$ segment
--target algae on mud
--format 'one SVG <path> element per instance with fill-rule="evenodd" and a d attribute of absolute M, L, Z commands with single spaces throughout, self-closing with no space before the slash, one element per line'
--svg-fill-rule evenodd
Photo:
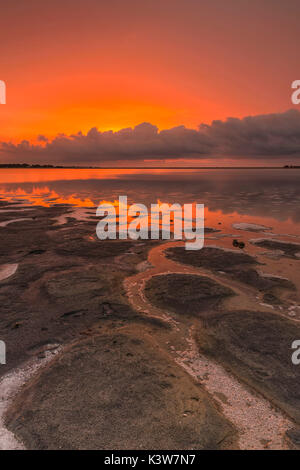
<path fill-rule="evenodd" d="M 224 298 L 235 294 L 232 290 L 204 276 L 191 275 L 185 274 L 165 274 L 153 276 L 148 282 L 145 287 L 145 293 L 150 302 L 160 308 L 185 316 L 207 316 L 211 312 L 216 310 Z"/>
<path fill-rule="evenodd" d="M 7 417 L 8 426 L 25 444 L 28 449 L 173 449 L 219 449 L 233 446 L 236 436 L 235 429 L 217 410 L 206 394 L 181 367 L 174 363 L 155 340 L 151 323 L 145 323 L 142 329 L 135 322 L 119 329 L 112 325 L 99 331 L 90 338 L 76 343 L 61 355 L 34 380 L 30 382 L 16 400 Z"/>

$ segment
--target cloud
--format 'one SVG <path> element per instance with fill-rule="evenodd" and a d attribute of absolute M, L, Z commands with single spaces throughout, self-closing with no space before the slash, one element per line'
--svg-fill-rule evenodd
<path fill-rule="evenodd" d="M 201 124 L 197 130 L 181 126 L 159 131 L 157 127 L 149 123 L 142 123 L 133 128 L 125 128 L 115 132 L 111 131 L 101 132 L 96 128 L 90 129 L 86 135 L 81 132 L 73 135 L 58 134 L 51 142 L 44 136 L 39 136 L 37 146 L 25 140 L 18 144 L 3 141 L 0 145 L 1 161 L 18 162 L 68 164 L 100 164 L 106 162 L 128 160 L 150 160 L 195 158 L 200 160 L 205 158 L 232 157 L 240 158 L 247 157 L 257 158 L 300 157 L 300 112 L 294 109 L 281 113 L 246 117 L 241 119 L 235 118 L 229 118 L 224 121 L 214 121 L 210 124 Z"/>
<path fill-rule="evenodd" d="M 46 136 L 42 135 L 38 135 L 37 140 L 37 141 L 42 142 L 47 142 L 48 140 Z"/>
<path fill-rule="evenodd" d="M 217 147 L 217 151 L 224 155 L 237 156 L 260 156 L 265 157 L 288 156 L 295 155 L 300 156 L 300 112 L 294 109 L 282 113 L 252 116 L 246 117 L 242 119 L 233 118 L 229 118 L 225 121 L 213 121 L 210 126 L 203 124 L 199 127 L 199 131 L 205 133 Z"/>

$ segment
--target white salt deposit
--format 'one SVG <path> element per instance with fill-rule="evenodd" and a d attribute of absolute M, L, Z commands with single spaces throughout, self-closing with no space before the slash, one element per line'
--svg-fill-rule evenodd
<path fill-rule="evenodd" d="M 270 230 L 273 228 L 261 225 L 248 223 L 234 223 L 232 225 L 234 229 L 248 231 L 255 231 L 253 232 L 261 231 Z"/>

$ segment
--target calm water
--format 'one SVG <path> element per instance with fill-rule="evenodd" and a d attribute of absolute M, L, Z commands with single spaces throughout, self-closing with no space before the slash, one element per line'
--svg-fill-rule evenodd
<path fill-rule="evenodd" d="M 193 202 L 204 203 L 206 208 L 206 217 L 210 224 L 215 225 L 221 221 L 229 223 L 240 221 L 264 224 L 285 233 L 300 235 L 300 170 L 281 169 L 275 170 L 171 170 L 109 170 L 25 169 L 0 169 L 0 198 L 11 201 L 16 200 L 37 205 L 49 205 L 61 203 L 84 207 L 91 207 L 103 200 L 112 201 L 122 195 L 127 195 L 130 202 L 150 204 L 159 201 L 171 203 L 175 202 L 184 203 Z"/>

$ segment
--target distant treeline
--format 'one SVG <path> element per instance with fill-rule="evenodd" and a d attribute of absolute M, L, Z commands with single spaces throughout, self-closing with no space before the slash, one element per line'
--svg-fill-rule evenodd
<path fill-rule="evenodd" d="M 120 170 L 124 169 L 128 170 L 132 169 L 149 170 L 161 169 L 162 170 L 187 170 L 191 169 L 195 170 L 208 169 L 245 169 L 243 170 L 250 169 L 278 169 L 282 168 L 293 169 L 299 169 L 300 167 L 299 165 L 285 165 L 282 167 L 277 166 L 263 167 L 233 167 L 235 166 L 227 167 L 220 167 L 216 166 L 212 167 L 197 167 L 183 166 L 177 167 L 173 166 L 157 167 L 153 166 L 153 167 L 146 166 L 116 167 L 111 166 L 107 167 L 91 166 L 71 166 L 55 165 L 47 164 L 43 165 L 37 164 L 30 164 L 24 163 L 20 164 L 14 163 L 10 164 L 8 163 L 0 164 L 0 168 L 23 168 L 60 169 L 104 169 L 108 170 L 109 169 Z"/>
<path fill-rule="evenodd" d="M 46 165 L 32 164 L 32 165 L 25 163 L 21 164 L 0 164 L 0 168 L 63 168 L 63 166 L 59 166 L 49 165 L 51 164 Z"/>
<path fill-rule="evenodd" d="M 19 164 L 15 163 L 11 164 L 5 163 L 4 164 L 0 164 L 0 169 L 3 168 L 27 168 L 32 169 L 32 168 L 57 169 L 95 169 L 100 168 L 102 167 L 84 166 L 70 166 L 56 165 L 46 164 L 42 165 L 38 164 L 29 164 L 25 163 Z"/>

